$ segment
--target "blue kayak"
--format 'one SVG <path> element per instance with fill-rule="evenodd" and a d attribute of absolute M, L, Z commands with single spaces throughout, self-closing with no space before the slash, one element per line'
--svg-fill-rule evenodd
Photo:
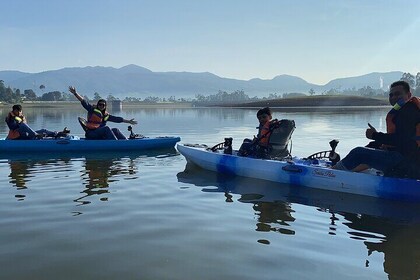
<path fill-rule="evenodd" d="M 176 143 L 180 141 L 180 137 L 148 137 L 125 140 L 89 140 L 75 136 L 69 136 L 65 138 L 33 140 L 10 140 L 0 139 L 0 154 L 3 156 L 27 153 L 45 153 L 78 152 L 85 152 L 89 153 L 94 152 L 102 152 L 107 151 L 111 152 L 132 151 L 140 151 L 152 149 L 156 149 L 173 148 Z"/>
<path fill-rule="evenodd" d="M 328 162 L 320 160 L 315 161 L 311 160 L 307 160 L 295 157 L 287 160 L 282 160 L 262 159 L 238 156 L 237 151 L 233 151 L 232 154 L 225 154 L 220 150 L 212 150 L 204 145 L 177 144 L 177 149 L 188 161 L 204 169 L 216 172 L 252 178 L 260 179 L 302 187 L 306 187 L 325 190 L 396 200 L 407 201 L 420 202 L 420 180 L 405 179 L 386 177 L 374 170 L 370 170 L 365 173 L 358 173 L 331 169 Z"/>

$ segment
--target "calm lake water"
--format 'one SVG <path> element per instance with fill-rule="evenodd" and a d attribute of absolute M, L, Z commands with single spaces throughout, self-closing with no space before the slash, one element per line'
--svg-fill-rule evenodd
<path fill-rule="evenodd" d="M 67 156 L 52 158 L 48 155 L 28 155 L 27 159 L 0 159 L 0 279 L 420 279 L 420 205 L 383 200 L 308 189 L 237 177 L 229 177 L 192 167 L 186 168 L 186 160 L 171 149 L 129 155 L 101 154 L 71 158 Z M 225 137 L 234 137 L 234 148 L 239 148 L 243 138 L 256 134 L 257 122 L 254 109 L 195 109 L 128 109 L 114 113 L 127 118 L 134 118 L 140 122 L 133 130 L 147 136 L 180 136 L 183 143 L 218 144 Z M 352 147 L 367 144 L 364 134 L 368 121 L 379 130 L 385 130 L 385 109 L 372 109 L 366 110 L 346 110 L 342 112 L 303 112 L 293 113 L 274 110 L 274 117 L 294 119 L 297 127 L 293 136 L 292 155 L 305 156 L 329 148 L 328 142 L 335 138 L 339 139 L 338 151 L 343 157 Z M 76 135 L 82 136 L 82 130 L 77 121 L 77 116 L 84 115 L 83 108 L 49 109 L 25 109 L 30 125 L 34 128 L 48 128 L 60 131 L 65 125 Z M 0 138 L 7 134 L 6 123 L 0 122 Z M 109 123 L 113 127 L 118 127 L 128 135 L 127 125 Z M 9 110 L 0 108 L 0 115 L 5 116 Z"/>

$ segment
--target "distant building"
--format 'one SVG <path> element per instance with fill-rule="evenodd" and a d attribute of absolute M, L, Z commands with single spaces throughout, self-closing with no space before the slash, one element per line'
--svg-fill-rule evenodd
<path fill-rule="evenodd" d="M 122 101 L 120 100 L 113 100 L 108 102 L 111 106 L 114 111 L 117 111 L 122 110 Z"/>

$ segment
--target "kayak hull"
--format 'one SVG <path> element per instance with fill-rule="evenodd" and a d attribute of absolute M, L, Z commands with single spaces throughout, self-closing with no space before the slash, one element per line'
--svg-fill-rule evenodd
<path fill-rule="evenodd" d="M 339 170 L 334 170 L 322 165 L 310 164 L 305 161 L 295 158 L 290 161 L 267 160 L 229 155 L 218 152 L 213 152 L 196 145 L 178 144 L 177 149 L 188 161 L 195 164 L 204 169 L 222 173 L 260 179 L 299 186 L 368 196 L 388 199 L 420 202 L 420 181 L 416 180 L 392 178 L 378 175 L 362 173 L 357 173 Z"/>
<path fill-rule="evenodd" d="M 0 140 L 0 154 L 4 155 L 11 154 L 34 153 L 46 153 L 69 152 L 91 152 L 114 151 L 137 151 L 153 149 L 169 148 L 174 147 L 176 143 L 180 141 L 180 137 L 155 137 L 124 140 L 88 140 L 79 137 L 71 136 L 71 137 L 60 139 L 25 140 Z"/>

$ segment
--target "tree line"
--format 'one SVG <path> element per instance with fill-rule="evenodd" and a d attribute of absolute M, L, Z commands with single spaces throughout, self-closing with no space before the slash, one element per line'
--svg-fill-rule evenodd
<path fill-rule="evenodd" d="M 45 92 L 41 96 L 37 96 L 35 92 L 31 89 L 27 89 L 22 92 L 18 89 L 13 89 L 10 87 L 6 87 L 3 80 L 0 80 L 0 102 L 11 103 L 19 103 L 23 101 L 75 101 L 76 99 L 72 94 L 64 92 L 56 91 Z M 93 98 L 89 98 L 88 96 L 84 96 L 85 99 L 89 101 L 96 101 L 100 99 L 103 99 L 99 93 L 95 92 Z M 117 99 L 110 94 L 106 99 L 110 101 Z M 45 87 L 46 86 L 42 85 L 39 88 L 44 91 Z"/>

